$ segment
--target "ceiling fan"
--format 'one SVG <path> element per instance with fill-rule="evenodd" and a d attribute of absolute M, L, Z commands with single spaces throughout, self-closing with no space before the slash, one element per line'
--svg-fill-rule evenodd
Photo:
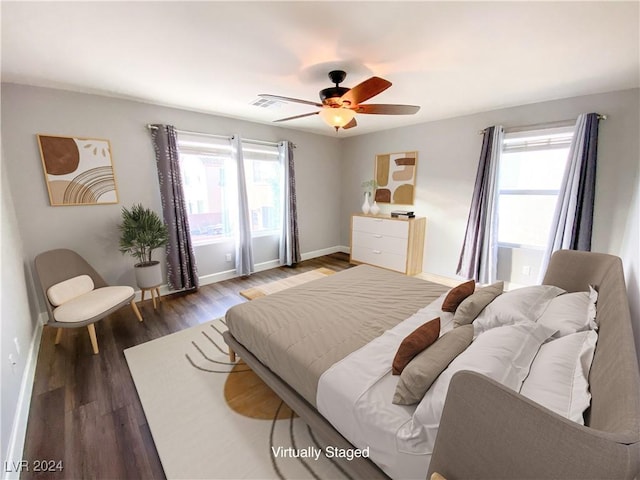
<path fill-rule="evenodd" d="M 346 76 L 346 72 L 339 70 L 332 70 L 328 75 L 335 87 L 326 88 L 318 92 L 322 103 L 268 94 L 261 94 L 257 96 L 267 99 L 313 105 L 322 109 L 318 111 L 275 120 L 275 122 L 282 122 L 319 114 L 327 124 L 335 128 L 337 133 L 339 128 L 348 129 L 357 126 L 355 113 L 368 114 L 401 115 L 415 114 L 420 108 L 420 106 L 387 104 L 366 104 L 362 103 L 379 94 L 391 86 L 391 82 L 375 76 L 368 79 L 352 88 L 342 87 L 338 84 L 343 82 Z"/>

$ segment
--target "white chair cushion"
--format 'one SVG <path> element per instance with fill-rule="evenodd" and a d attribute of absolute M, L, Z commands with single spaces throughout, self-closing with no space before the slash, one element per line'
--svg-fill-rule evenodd
<path fill-rule="evenodd" d="M 90 276 L 86 275 L 80 275 L 56 284 L 50 287 L 47 291 L 47 296 L 51 304 L 57 307 L 73 299 L 91 291 L 94 289 L 94 283 Z"/>
<path fill-rule="evenodd" d="M 55 320 L 59 322 L 79 322 L 87 320 L 96 316 L 106 311 L 131 297 L 134 293 L 133 288 L 128 286 L 109 286 L 90 291 L 63 304 L 56 308 L 53 312 Z"/>

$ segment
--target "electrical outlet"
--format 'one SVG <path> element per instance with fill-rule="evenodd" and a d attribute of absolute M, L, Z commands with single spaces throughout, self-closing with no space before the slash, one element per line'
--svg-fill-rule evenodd
<path fill-rule="evenodd" d="M 225 253 L 225 259 L 228 263 L 229 262 L 232 260 L 232 256 L 231 253 L 227 253 L 226 255 Z"/>
<path fill-rule="evenodd" d="M 14 337 L 13 341 L 15 346 L 16 351 L 18 355 L 21 355 L 21 348 L 18 337 Z"/>
<path fill-rule="evenodd" d="M 531 267 L 527 265 L 522 267 L 522 274 L 526 276 L 529 276 L 531 272 Z"/>

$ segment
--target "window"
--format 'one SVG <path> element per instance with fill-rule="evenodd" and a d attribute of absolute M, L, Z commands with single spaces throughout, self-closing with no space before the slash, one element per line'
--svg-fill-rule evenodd
<path fill-rule="evenodd" d="M 237 184 L 235 163 L 231 156 L 231 147 L 228 139 L 181 134 L 177 137 L 182 178 L 192 240 L 196 244 L 205 244 L 232 238 L 236 227 L 237 209 Z M 281 224 L 282 204 L 281 198 L 283 175 L 279 160 L 277 147 L 243 142 L 243 152 L 252 232 L 254 236 L 279 234 Z"/>
<path fill-rule="evenodd" d="M 566 164 L 573 131 L 573 126 L 549 129 L 505 134 L 498 172 L 498 242 L 502 247 L 544 249 L 547 245 L 552 220 Z"/>

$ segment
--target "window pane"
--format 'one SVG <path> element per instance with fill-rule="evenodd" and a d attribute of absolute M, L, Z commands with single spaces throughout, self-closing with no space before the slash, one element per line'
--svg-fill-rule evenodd
<path fill-rule="evenodd" d="M 245 160 L 246 176 L 252 232 L 257 233 L 278 232 L 281 227 L 282 201 L 281 197 L 282 193 L 281 187 L 282 179 L 281 167 L 279 161 L 267 160 Z"/>
<path fill-rule="evenodd" d="M 226 170 L 229 160 L 225 158 L 200 154 L 180 153 L 180 164 L 184 187 L 184 192 L 189 220 L 191 236 L 194 242 L 205 242 L 218 238 L 231 235 L 233 226 L 230 221 L 228 203 L 229 189 L 226 183 Z"/>
<path fill-rule="evenodd" d="M 569 148 L 560 149 L 525 151 L 502 153 L 500 161 L 499 174 L 499 187 L 502 191 L 506 189 L 543 190 L 559 190 L 567 159 Z"/>
<path fill-rule="evenodd" d="M 553 195 L 500 195 L 498 207 L 498 242 L 503 243 L 508 243 L 531 246 L 543 247 L 547 245 L 551 222 L 555 208 L 557 196 Z"/>
<path fill-rule="evenodd" d="M 186 203 L 192 240 L 198 244 L 208 243 L 220 238 L 232 238 L 237 230 L 238 206 L 238 189 L 237 166 L 231 157 L 231 148 L 228 139 L 186 134 L 179 137 L 180 161 Z M 252 234 L 268 234 L 279 232 L 281 228 L 283 171 L 279 159 L 277 146 L 260 142 L 242 142 L 243 154 Z"/>

